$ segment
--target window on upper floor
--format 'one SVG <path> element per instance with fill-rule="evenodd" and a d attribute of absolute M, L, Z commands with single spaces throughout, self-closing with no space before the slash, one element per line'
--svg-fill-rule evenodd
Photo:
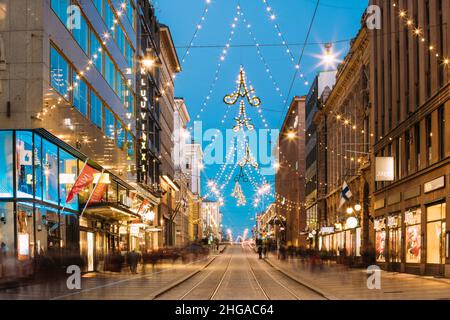
<path fill-rule="evenodd" d="M 95 92 L 91 90 L 90 95 L 90 119 L 98 128 L 102 129 L 102 106 L 103 108 L 102 102 L 95 93 Z"/>
<path fill-rule="evenodd" d="M 62 56 L 53 46 L 51 46 L 50 53 L 50 79 L 52 87 L 60 94 L 67 98 L 68 86 L 70 82 L 69 75 L 69 65 L 67 61 Z"/>
<path fill-rule="evenodd" d="M 76 87 L 74 84 L 73 93 L 73 104 L 75 108 L 79 111 L 85 116 L 87 116 L 88 102 L 88 87 L 86 83 L 83 79 L 78 80 L 76 79 L 76 75 L 74 73 L 73 78 L 74 76 L 73 82 L 78 81 Z"/>
<path fill-rule="evenodd" d="M 104 8 L 103 4 L 104 0 L 92 0 L 94 4 L 100 15 L 101 16 L 103 17 Z"/>
<path fill-rule="evenodd" d="M 89 31 L 89 27 L 83 15 L 81 13 L 80 15 L 80 27 L 78 28 L 73 28 L 72 33 L 76 41 L 85 53 L 88 53 Z"/>
<path fill-rule="evenodd" d="M 102 74 L 103 74 L 103 67 L 102 69 L 103 61 L 103 51 L 100 40 L 98 38 L 95 33 L 91 30 L 90 33 L 90 58 L 94 60 L 95 65 L 98 71 Z"/>
<path fill-rule="evenodd" d="M 105 132 L 107 137 L 114 140 L 115 138 L 115 118 L 113 114 L 109 109 L 105 107 Z"/>
<path fill-rule="evenodd" d="M 105 70 L 104 75 L 105 79 L 113 90 L 115 89 L 115 75 L 116 71 L 115 66 L 112 60 L 109 55 L 110 54 L 105 54 Z"/>
<path fill-rule="evenodd" d="M 124 147 L 125 141 L 125 131 L 122 125 L 118 120 L 117 122 L 117 146 L 122 149 Z"/>
<path fill-rule="evenodd" d="M 67 28 L 68 24 L 68 19 L 69 15 L 68 14 L 68 10 L 71 4 L 71 0 L 51 0 L 51 7 L 52 9 L 61 21 Z"/>

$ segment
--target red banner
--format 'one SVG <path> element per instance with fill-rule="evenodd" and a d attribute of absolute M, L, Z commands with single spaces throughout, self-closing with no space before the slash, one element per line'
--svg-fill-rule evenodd
<path fill-rule="evenodd" d="M 148 200 L 144 199 L 142 202 L 140 207 L 137 213 L 140 217 L 143 213 L 144 214 L 146 207 L 150 204 Z"/>
<path fill-rule="evenodd" d="M 76 195 L 81 191 L 92 183 L 94 179 L 94 174 L 97 171 L 88 165 L 85 165 L 82 171 L 78 177 L 72 188 L 68 194 L 66 199 L 66 203 L 69 203 L 74 197 Z"/>
<path fill-rule="evenodd" d="M 101 183 L 99 182 L 95 188 L 95 189 L 92 194 L 88 205 L 94 203 L 99 203 L 102 201 L 103 197 L 107 190 L 108 185 L 105 183 Z"/>

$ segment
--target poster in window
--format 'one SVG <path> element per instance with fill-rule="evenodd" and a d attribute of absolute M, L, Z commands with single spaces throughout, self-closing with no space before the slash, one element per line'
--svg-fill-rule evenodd
<path fill-rule="evenodd" d="M 419 229 L 421 229 L 420 225 L 415 225 L 413 226 L 408 226 L 406 229 L 406 262 L 409 263 L 420 263 L 421 249 L 421 233 L 420 235 L 421 230 Z"/>
<path fill-rule="evenodd" d="M 376 261 L 379 262 L 384 262 L 386 261 L 385 256 L 385 250 L 386 232 L 384 231 L 380 231 L 376 232 Z"/>

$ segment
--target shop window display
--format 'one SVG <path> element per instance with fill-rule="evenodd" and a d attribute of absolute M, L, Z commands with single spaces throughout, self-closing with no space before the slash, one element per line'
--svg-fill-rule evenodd
<path fill-rule="evenodd" d="M 0 202 L 0 244 L 4 243 L 6 247 L 5 248 L 7 254 L 13 253 L 14 249 L 14 208 L 12 202 Z"/>
<path fill-rule="evenodd" d="M 19 260 L 26 260 L 34 257 L 34 249 L 35 245 L 34 240 L 34 226 L 33 203 L 17 203 L 17 251 Z"/>
<path fill-rule="evenodd" d="M 61 246 L 61 236 L 65 236 L 61 234 L 61 224 L 65 224 L 64 223 L 63 219 L 60 223 L 59 215 L 57 210 L 46 206 L 36 205 L 36 246 L 38 249 L 40 254 L 51 254 L 57 252 Z"/>
<path fill-rule="evenodd" d="M 375 220 L 374 229 L 375 227 L 376 245 L 376 261 L 379 262 L 385 262 L 386 260 L 385 253 L 386 237 L 385 224 L 385 220 L 384 218 L 380 218 Z"/>
<path fill-rule="evenodd" d="M 42 182 L 43 182 L 42 175 L 42 138 L 39 136 L 35 134 L 34 137 L 34 172 L 35 194 L 35 198 L 41 200 L 43 199 L 43 195 Z"/>
<path fill-rule="evenodd" d="M 420 263 L 421 259 L 421 211 L 422 210 L 418 209 L 413 211 L 407 211 L 405 214 L 405 239 L 406 263 Z"/>
<path fill-rule="evenodd" d="M 445 220 L 446 208 L 446 204 L 442 203 L 428 207 L 427 212 L 427 263 L 438 264 L 445 264 L 445 233 L 446 225 Z"/>
<path fill-rule="evenodd" d="M 44 201 L 55 204 L 58 204 L 58 149 L 55 145 L 44 139 L 43 142 L 43 156 L 42 160 L 43 172 L 43 197 Z"/>
<path fill-rule="evenodd" d="M 69 203 L 65 202 L 67 195 L 70 191 L 72 187 L 75 182 L 77 175 L 77 170 L 78 162 L 76 158 L 64 151 L 60 149 L 59 166 L 59 176 L 60 198 L 60 205 L 74 210 L 78 210 L 78 199 L 76 195 Z"/>
<path fill-rule="evenodd" d="M 400 215 L 392 215 L 388 217 L 389 239 L 389 258 L 391 263 L 397 263 L 401 262 L 401 230 Z"/>
<path fill-rule="evenodd" d="M 16 136 L 16 157 L 17 181 L 16 179 L 17 187 L 17 198 L 33 198 L 33 136 L 32 132 L 24 131 L 17 131 Z"/>
<path fill-rule="evenodd" d="M 0 198 L 11 198 L 14 196 L 13 191 L 13 142 L 12 144 L 13 135 L 11 131 L 0 131 L 0 150 L 1 148 L 0 157 Z"/>

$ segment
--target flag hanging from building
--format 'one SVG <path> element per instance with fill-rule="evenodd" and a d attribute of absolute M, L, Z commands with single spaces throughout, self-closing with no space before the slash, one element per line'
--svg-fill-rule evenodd
<path fill-rule="evenodd" d="M 86 204 L 88 205 L 96 203 L 101 203 L 105 194 L 106 193 L 108 188 L 108 184 L 103 182 L 101 182 L 99 181 L 93 191 L 90 198 L 88 203 Z"/>
<path fill-rule="evenodd" d="M 342 187 L 342 188 L 340 200 L 340 204 L 339 208 L 341 208 L 343 204 L 344 205 L 346 201 L 350 201 L 349 200 L 352 196 L 352 192 L 351 192 L 349 187 L 346 182 L 345 180 Z"/>
<path fill-rule="evenodd" d="M 85 164 L 73 186 L 68 194 L 66 199 L 66 203 L 69 203 L 78 193 L 91 184 L 94 180 L 94 174 L 96 171 L 95 169 L 86 164 Z"/>

